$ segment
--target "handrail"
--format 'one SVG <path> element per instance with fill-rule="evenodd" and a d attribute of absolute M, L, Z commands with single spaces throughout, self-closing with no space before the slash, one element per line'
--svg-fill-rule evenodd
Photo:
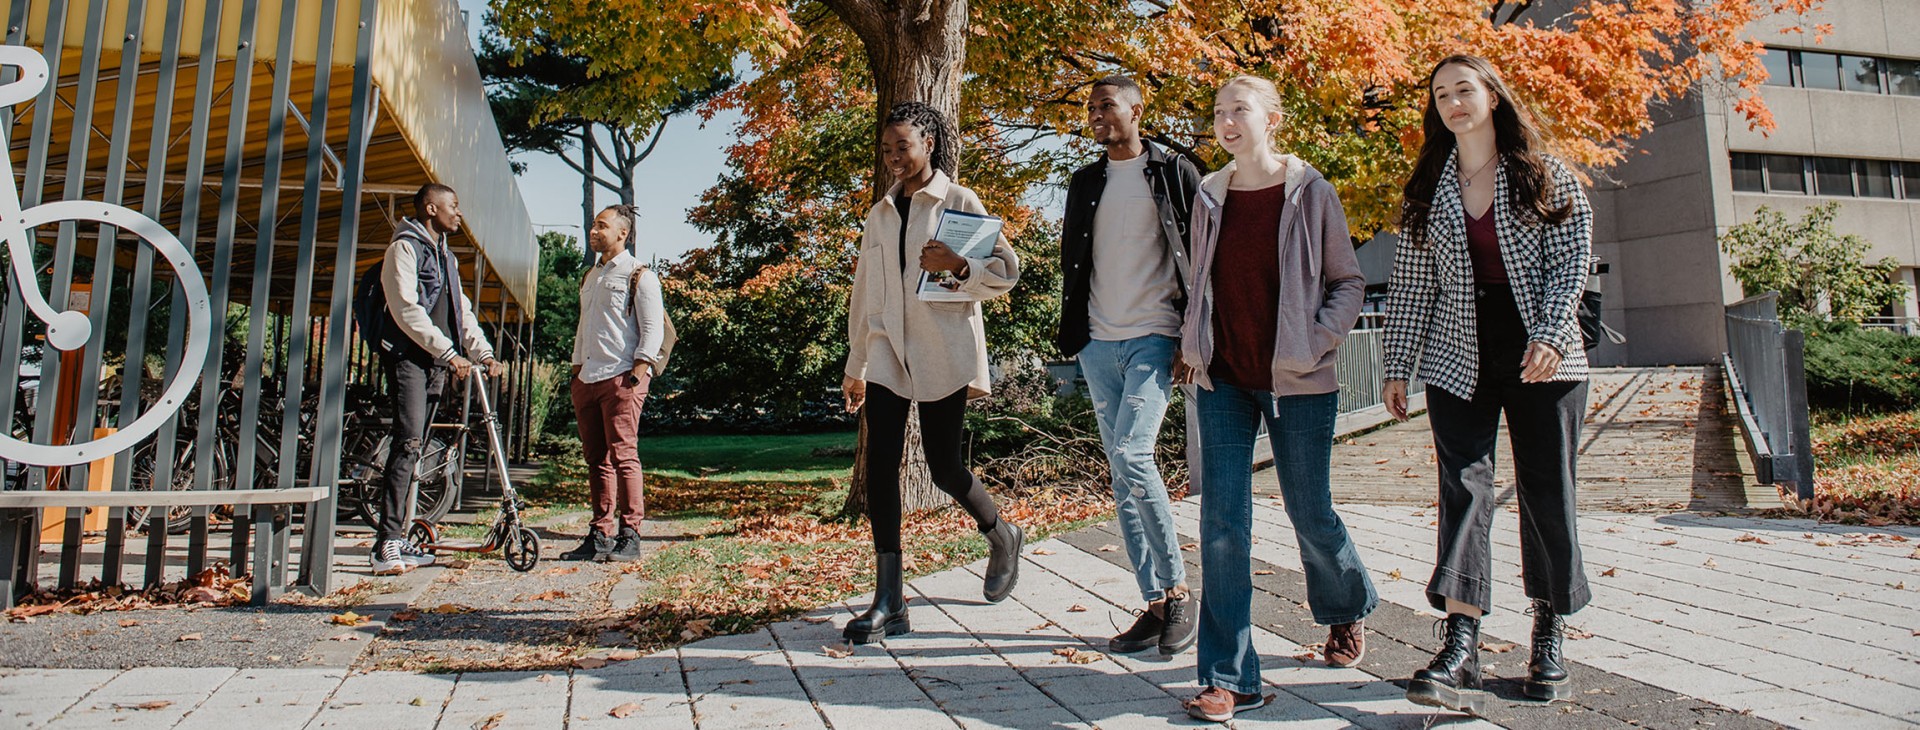
<path fill-rule="evenodd" d="M 1804 502 L 1814 498 L 1814 484 L 1809 411 L 1805 383 L 1803 333 L 1787 329 L 1778 317 L 1778 292 L 1770 292 L 1726 306 L 1728 352 L 1721 358 L 1730 392 L 1733 397 L 1744 442 L 1755 465 L 1757 478 L 1763 483 L 1793 486 L 1795 497 Z"/>

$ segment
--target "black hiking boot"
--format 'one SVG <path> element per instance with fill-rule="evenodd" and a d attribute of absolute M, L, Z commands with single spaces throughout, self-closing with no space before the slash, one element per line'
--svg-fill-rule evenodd
<path fill-rule="evenodd" d="M 1564 632 L 1564 620 L 1547 601 L 1535 600 L 1532 606 L 1534 621 L 1528 677 L 1524 684 L 1524 693 L 1528 698 L 1542 701 L 1565 700 L 1572 698 L 1572 690 L 1562 654 L 1562 644 Z"/>
<path fill-rule="evenodd" d="M 1450 614 L 1444 620 L 1443 646 L 1426 668 L 1416 672 L 1408 684 L 1407 699 L 1418 704 L 1483 716 L 1490 695 L 1482 689 L 1479 656 L 1479 619 L 1461 614 Z"/>

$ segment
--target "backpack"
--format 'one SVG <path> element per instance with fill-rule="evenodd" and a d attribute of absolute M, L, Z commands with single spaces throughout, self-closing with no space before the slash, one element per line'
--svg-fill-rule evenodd
<path fill-rule="evenodd" d="M 651 366 L 653 377 L 660 377 L 667 367 L 672 351 L 677 340 L 677 334 L 670 315 L 666 309 L 663 295 L 662 300 L 662 319 L 664 330 L 661 346 L 656 359 Z M 649 267 L 643 263 L 634 272 L 630 281 L 630 292 L 637 292 L 641 276 Z M 629 308 L 636 321 L 638 320 L 636 297 L 629 295 Z"/>
<path fill-rule="evenodd" d="M 397 326 L 387 308 L 381 275 L 384 271 L 385 263 L 384 258 L 361 275 L 355 286 L 351 305 L 354 323 L 362 339 L 377 352 L 390 355 L 393 349 L 387 339 L 388 334 L 397 330 Z"/>

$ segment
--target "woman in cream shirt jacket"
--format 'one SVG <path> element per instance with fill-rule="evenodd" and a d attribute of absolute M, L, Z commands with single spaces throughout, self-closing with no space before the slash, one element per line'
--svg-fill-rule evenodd
<path fill-rule="evenodd" d="M 1003 235 L 987 257 L 967 259 L 933 238 L 944 210 L 985 214 L 976 193 L 950 180 L 946 171 L 954 169 L 952 126 L 941 113 L 924 103 L 897 104 L 882 126 L 882 155 L 896 183 L 868 215 L 848 311 L 849 353 L 843 384 L 848 410 L 859 410 L 866 426 L 865 490 L 876 555 L 877 587 L 871 609 L 845 626 L 846 639 L 864 644 L 910 630 L 901 583 L 900 472 L 908 414 L 917 403 L 923 446 L 932 480 L 973 517 L 991 548 L 983 593 L 993 603 L 1008 597 L 1017 579 L 1018 555 L 1024 536 L 1019 528 L 1000 518 L 995 502 L 965 463 L 962 436 L 966 400 L 988 395 L 990 382 L 980 301 L 1006 294 L 1018 281 L 1019 260 Z M 917 297 L 922 272 L 952 272 L 966 301 L 927 302 Z"/>

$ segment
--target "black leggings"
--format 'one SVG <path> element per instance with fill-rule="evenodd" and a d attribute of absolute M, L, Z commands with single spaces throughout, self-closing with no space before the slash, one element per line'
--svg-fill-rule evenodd
<path fill-rule="evenodd" d="M 870 384 L 862 416 L 867 421 L 866 498 L 876 553 L 901 553 L 901 498 L 900 475 L 903 464 L 907 418 L 913 402 L 878 384 Z M 964 462 L 962 442 L 966 388 L 937 401 L 919 403 L 922 446 L 934 485 L 955 499 L 975 520 L 982 533 L 998 525 L 997 507 L 989 494 Z"/>

